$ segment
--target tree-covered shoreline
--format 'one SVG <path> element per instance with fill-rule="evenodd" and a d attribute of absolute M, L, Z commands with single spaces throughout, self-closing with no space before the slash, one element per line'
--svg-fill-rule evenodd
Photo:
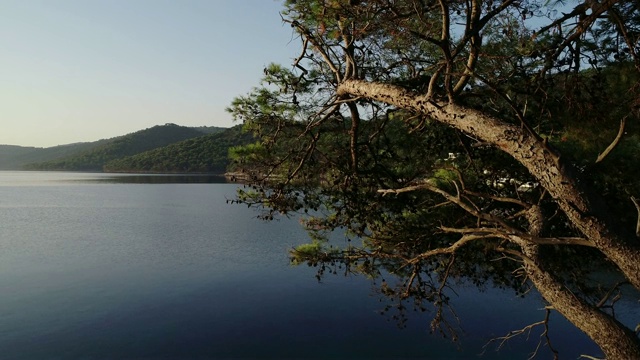
<path fill-rule="evenodd" d="M 227 148 L 247 143 L 250 135 L 242 135 L 239 127 L 226 128 L 206 127 L 192 128 L 169 124 L 165 124 L 114 138 L 100 140 L 95 142 L 64 145 L 50 148 L 21 147 L 4 145 L 0 146 L 0 169 L 9 170 L 72 171 L 107 172 L 160 173 L 207 173 L 224 174 L 229 163 Z"/>

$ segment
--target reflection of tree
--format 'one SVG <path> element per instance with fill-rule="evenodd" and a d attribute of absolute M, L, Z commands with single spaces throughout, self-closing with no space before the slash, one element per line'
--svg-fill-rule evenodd
<path fill-rule="evenodd" d="M 232 150 L 237 166 L 249 173 L 250 187 L 239 193 L 239 202 L 264 206 L 266 219 L 277 213 L 304 212 L 312 243 L 292 250 L 292 261 L 319 266 L 319 275 L 337 268 L 378 278 L 383 273 L 393 274 L 399 281 L 381 282 L 380 291 L 398 304 L 398 310 L 435 305 L 433 328 L 454 337 L 447 288 L 460 279 L 468 279 L 479 286 L 494 284 L 524 292 L 533 285 L 548 303 L 548 309 L 557 311 L 590 336 L 610 358 L 640 358 L 640 343 L 636 334 L 605 309 L 617 295 L 616 282 L 622 279 L 640 290 L 640 243 L 632 233 L 638 219 L 629 195 L 638 193 L 639 141 L 632 119 L 637 120 L 640 12 L 635 4 L 612 1 L 577 3 L 571 11 L 556 11 L 542 2 L 426 1 L 305 1 L 287 1 L 284 17 L 302 39 L 303 48 L 292 72 L 274 64 L 266 68 L 263 87 L 235 100 L 229 110 L 262 140 L 257 144 Z M 604 269 L 619 274 L 609 285 L 593 279 L 594 273 Z M 328 233 L 337 228 L 347 229 L 345 246 L 328 240 Z M 518 192 L 518 183 L 540 184 Z M 616 136 L 625 123 L 631 136 Z M 533 16 L 536 28 L 529 28 Z"/>

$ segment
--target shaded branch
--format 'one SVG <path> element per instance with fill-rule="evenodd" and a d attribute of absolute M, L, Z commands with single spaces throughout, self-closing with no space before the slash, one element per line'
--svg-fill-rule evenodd
<path fill-rule="evenodd" d="M 544 238 L 540 237 L 531 237 L 523 236 L 524 238 L 532 243 L 539 245 L 572 245 L 590 247 L 596 247 L 593 243 L 584 238 L 574 237 L 548 237 Z"/>
<path fill-rule="evenodd" d="M 499 238 L 509 240 L 513 240 L 513 236 L 517 236 L 518 240 L 514 243 L 522 243 L 522 240 L 535 245 L 557 245 L 594 247 L 594 245 L 586 239 L 577 237 L 542 237 L 521 233 L 514 235 L 497 228 L 452 228 L 441 226 L 440 229 L 446 232 L 489 237 Z"/>
<path fill-rule="evenodd" d="M 604 305 L 608 302 L 612 295 L 614 291 L 620 287 L 622 285 L 629 284 L 629 282 L 627 281 L 620 281 L 615 284 L 596 305 L 596 307 L 601 308 L 606 306 Z M 615 301 L 619 298 L 615 297 L 612 301 L 612 305 L 608 306 L 613 308 L 613 303 L 617 302 Z"/>
<path fill-rule="evenodd" d="M 424 183 L 399 189 L 382 189 L 377 192 L 384 194 L 393 193 L 398 194 L 398 193 L 414 191 L 422 189 L 425 189 L 435 193 L 439 194 L 449 201 L 456 204 L 461 208 L 470 214 L 480 219 L 495 223 L 512 233 L 522 233 L 519 230 L 509 225 L 502 219 L 496 216 L 479 211 L 477 207 L 473 203 L 469 204 L 465 203 L 459 194 L 459 190 L 456 182 L 453 183 L 458 191 L 458 195 L 455 196 L 427 182 Z"/>
<path fill-rule="evenodd" d="M 551 63 L 557 59 L 562 53 L 569 46 L 589 29 L 590 29 L 598 18 L 621 0 L 606 0 L 600 3 L 595 1 L 585 2 L 583 15 L 589 7 L 591 9 L 591 13 L 583 17 L 574 28 L 572 34 L 567 37 L 562 43 L 555 48 L 555 52 L 549 57 L 549 63 L 542 69 L 541 74 L 550 69 Z"/>
<path fill-rule="evenodd" d="M 310 30 L 305 27 L 299 22 L 294 20 L 290 20 L 283 18 L 282 19 L 283 22 L 288 23 L 293 27 L 295 27 L 300 35 L 306 40 L 312 43 L 314 49 L 320 54 L 326 64 L 334 74 L 336 77 L 336 81 L 340 82 L 342 79 L 342 74 L 338 68 L 331 59 L 330 55 L 324 50 L 327 49 L 331 50 L 331 48 L 325 45 L 320 43 L 313 35 Z"/>
<path fill-rule="evenodd" d="M 492 238 L 496 237 L 492 235 L 465 235 L 448 247 L 444 248 L 438 248 L 422 253 L 408 261 L 409 264 L 414 264 L 433 256 L 445 254 L 452 254 L 454 253 L 463 246 L 472 241 L 485 239 Z"/>
<path fill-rule="evenodd" d="M 500 202 L 511 203 L 521 206 L 525 208 L 529 208 L 531 205 L 520 200 L 512 198 L 504 197 L 499 197 L 488 194 L 486 194 L 475 192 L 468 190 L 465 189 L 465 193 L 474 196 L 486 198 L 496 201 Z"/>

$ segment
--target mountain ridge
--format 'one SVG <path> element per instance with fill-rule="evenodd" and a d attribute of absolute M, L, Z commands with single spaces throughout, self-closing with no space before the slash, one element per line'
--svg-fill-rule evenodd
<path fill-rule="evenodd" d="M 205 137 L 201 140 L 194 140 L 190 151 L 195 151 L 207 152 L 207 156 L 216 158 L 214 167 L 211 161 L 211 169 L 221 170 L 227 163 L 227 146 L 237 145 L 233 141 L 241 141 L 239 136 L 240 126 L 230 128 L 216 127 L 186 127 L 168 123 L 163 125 L 158 125 L 127 134 L 97 141 L 66 144 L 43 148 L 30 146 L 8 145 L 0 145 L 0 170 L 35 170 L 70 171 L 91 171 L 102 172 L 107 163 L 173 145 L 187 140 Z M 178 151 L 179 147 L 174 146 L 172 151 L 159 151 L 153 154 L 157 159 L 147 155 L 147 162 L 171 163 L 166 159 L 160 159 L 161 155 L 171 160 L 175 153 L 182 153 L 184 157 L 185 150 Z M 128 166 L 129 172 L 148 172 L 142 169 L 135 169 Z M 194 145 L 200 142 L 207 143 L 207 146 L 216 149 L 207 151 L 207 147 L 203 145 Z M 197 154 L 191 154 L 186 158 L 195 159 Z M 162 166 L 153 165 L 154 169 L 162 170 Z M 186 164 L 187 169 L 196 167 Z M 226 145 L 216 145 L 216 141 Z M 223 135 L 230 131 L 229 135 Z"/>

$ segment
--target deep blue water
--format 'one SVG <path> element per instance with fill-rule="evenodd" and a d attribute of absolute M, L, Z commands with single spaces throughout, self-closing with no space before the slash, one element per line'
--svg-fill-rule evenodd
<path fill-rule="evenodd" d="M 286 250 L 307 240 L 296 219 L 284 219 L 266 223 L 256 219 L 257 212 L 244 206 L 227 204 L 237 186 L 209 178 L 149 177 L 78 173 L 0 172 L 0 359 L 141 358 L 478 358 L 484 344 L 490 339 L 544 318 L 543 304 L 535 294 L 523 300 L 508 292 L 490 289 L 482 293 L 472 287 L 457 288 L 456 307 L 464 333 L 458 344 L 429 333 L 430 313 L 412 316 L 406 329 L 399 329 L 394 321 L 378 313 L 385 305 L 376 295 L 369 280 L 354 276 L 327 276 L 321 284 L 314 279 L 315 268 L 289 266 Z M 599 354 L 593 343 L 554 313 L 551 331 L 554 346 L 567 358 L 575 358 L 580 354 Z M 481 358 L 527 358 L 539 340 L 536 332 L 526 341 L 525 337 L 509 342 L 498 352 L 490 346 Z M 552 357 L 543 347 L 540 358 Z"/>

